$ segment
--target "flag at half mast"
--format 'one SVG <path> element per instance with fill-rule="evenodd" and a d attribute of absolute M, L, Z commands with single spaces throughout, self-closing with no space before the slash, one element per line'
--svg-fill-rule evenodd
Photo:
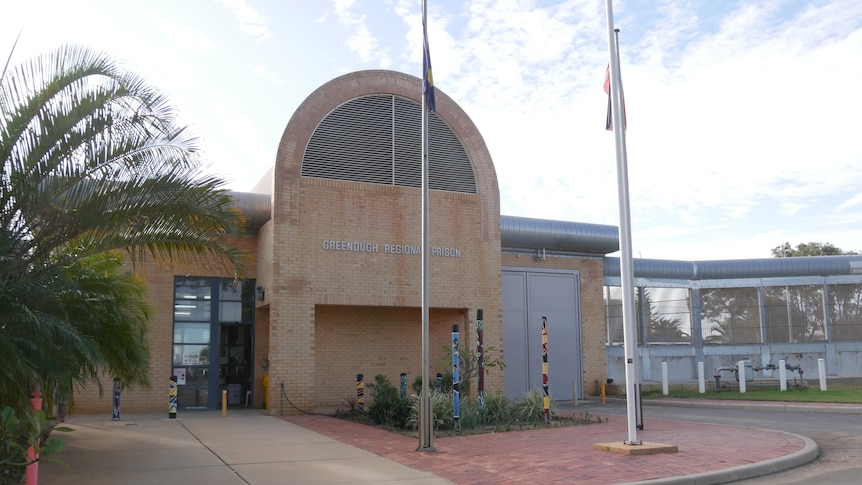
<path fill-rule="evenodd" d="M 608 105 L 606 119 L 606 130 L 613 131 L 612 114 L 611 82 L 610 75 L 610 67 L 608 63 L 604 83 L 604 90 L 608 95 Z M 622 103 L 623 119 L 623 130 L 625 131 L 627 127 L 627 119 L 626 115 L 624 94 L 623 93 L 621 79 L 619 85 L 620 86 Z"/>
<path fill-rule="evenodd" d="M 435 112 L 436 110 L 435 94 L 429 48 L 427 30 L 427 23 L 424 10 L 423 11 L 423 53 L 423 94 L 428 110 Z"/>

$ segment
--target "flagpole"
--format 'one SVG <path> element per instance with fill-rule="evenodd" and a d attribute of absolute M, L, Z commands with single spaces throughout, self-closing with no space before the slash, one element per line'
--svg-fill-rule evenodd
<path fill-rule="evenodd" d="M 433 415 L 431 407 L 429 376 L 429 300 L 430 296 L 429 285 L 429 275 L 430 271 L 429 258 L 430 251 L 429 232 L 429 187 L 428 178 L 429 174 L 428 151 L 428 111 L 431 107 L 427 106 L 428 97 L 425 92 L 430 61 L 427 42 L 426 1 L 422 0 L 423 45 L 422 118 L 422 198 L 421 206 L 422 214 L 422 248 L 421 252 L 422 262 L 421 276 L 422 280 L 421 312 L 422 350 L 422 388 L 419 406 L 419 443 L 417 451 L 428 451 L 433 450 L 432 438 L 433 422 Z"/>
<path fill-rule="evenodd" d="M 618 192 L 620 223 L 621 277 L 624 332 L 624 342 L 628 439 L 624 443 L 630 445 L 639 445 L 643 443 L 637 439 L 636 412 L 636 391 L 637 387 L 636 344 L 633 278 L 633 270 L 630 215 L 624 118 L 622 100 L 618 45 L 613 21 L 612 0 L 606 0 L 608 35 L 608 42 L 610 54 L 610 71 L 612 106 L 612 117 L 615 139 L 618 182 Z"/>

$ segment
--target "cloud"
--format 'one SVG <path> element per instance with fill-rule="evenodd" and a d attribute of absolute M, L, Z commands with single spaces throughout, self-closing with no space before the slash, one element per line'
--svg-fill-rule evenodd
<path fill-rule="evenodd" d="M 274 85 L 281 86 L 285 84 L 283 79 L 276 74 L 269 71 L 267 67 L 263 65 L 258 65 L 253 69 L 252 74 L 256 77 L 261 78 Z"/>
<path fill-rule="evenodd" d="M 252 37 L 262 41 L 272 37 L 272 33 L 269 30 L 266 24 L 266 18 L 243 0 L 216 0 L 223 6 L 227 8 L 232 12 L 235 19 L 239 25 L 239 29 Z"/>
<path fill-rule="evenodd" d="M 379 41 L 371 32 L 368 26 L 368 20 L 366 14 L 359 14 L 353 11 L 357 3 L 353 0 L 333 0 L 334 14 L 338 23 L 349 34 L 345 44 L 351 52 L 355 52 L 363 62 L 377 62 L 377 67 L 386 68 L 391 66 L 392 62 L 387 49 L 382 47 Z"/>
<path fill-rule="evenodd" d="M 850 61 L 862 53 L 862 4 L 857 2 L 702 4 L 695 2 L 626 3 L 617 13 L 628 118 L 628 174 L 633 226 L 648 247 L 664 247 L 671 258 L 681 244 L 653 229 L 671 221 L 680 227 L 669 234 L 701 234 L 720 226 L 727 234 L 769 221 L 772 227 L 792 227 L 804 213 L 811 233 L 823 222 L 809 213 L 840 205 L 820 202 L 862 185 L 862 169 L 853 131 L 860 125 L 862 64 Z M 617 224 L 615 159 L 612 135 L 602 131 L 606 106 L 601 84 L 608 55 L 604 6 L 587 0 L 552 3 L 475 0 L 462 3 L 457 11 L 429 5 L 429 30 L 436 85 L 459 103 L 477 124 L 494 158 L 501 189 L 501 210 L 507 214 Z M 405 59 L 421 59 L 421 25 L 417 6 L 401 1 L 396 9 L 407 28 Z M 845 198 L 844 209 L 861 202 Z M 746 243 L 732 244 L 741 254 Z M 714 241 L 727 239 L 717 232 Z"/>
<path fill-rule="evenodd" d="M 857 194 L 851 197 L 840 204 L 837 209 L 839 211 L 845 211 L 862 205 L 862 194 Z"/>

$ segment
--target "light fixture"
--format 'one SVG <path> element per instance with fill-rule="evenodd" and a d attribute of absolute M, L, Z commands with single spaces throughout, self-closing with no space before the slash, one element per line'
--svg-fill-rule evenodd
<path fill-rule="evenodd" d="M 264 287 L 260 286 L 257 286 L 255 290 L 257 299 L 259 301 L 264 301 L 265 297 L 265 291 Z"/>

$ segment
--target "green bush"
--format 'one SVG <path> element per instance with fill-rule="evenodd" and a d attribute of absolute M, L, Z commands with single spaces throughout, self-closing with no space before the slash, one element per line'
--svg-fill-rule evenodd
<path fill-rule="evenodd" d="M 430 389 L 432 393 L 444 393 L 451 392 L 453 388 L 453 374 L 449 371 L 442 374 L 442 378 L 438 390 L 438 381 L 436 375 L 433 376 L 430 384 Z M 415 378 L 411 386 L 411 388 L 416 396 L 421 395 L 422 389 L 422 379 L 421 375 Z"/>
<path fill-rule="evenodd" d="M 39 456 L 38 460 L 44 460 L 47 455 L 61 451 L 65 443 L 57 438 L 47 439 L 52 429 L 56 431 L 71 431 L 71 429 L 62 427 L 54 427 L 46 422 L 44 412 L 40 410 L 33 414 L 24 414 L 19 418 L 13 408 L 6 406 L 0 409 L 0 485 L 18 484 L 26 471 L 26 466 L 30 463 L 27 458 L 27 450 L 31 445 Z"/>
<path fill-rule="evenodd" d="M 430 400 L 432 409 L 433 427 L 436 430 L 452 430 L 456 429 L 454 416 L 454 400 L 452 392 L 438 393 L 432 391 Z M 459 410 L 460 414 L 459 419 L 459 427 L 463 429 L 479 428 L 482 424 L 482 421 L 475 403 L 472 399 L 464 399 L 460 401 Z M 418 396 L 414 395 L 411 405 L 411 410 L 407 425 L 413 429 L 418 429 L 418 421 L 420 401 Z"/>
<path fill-rule="evenodd" d="M 482 422 L 495 424 L 502 423 L 509 423 L 512 419 L 513 403 L 506 397 L 505 393 L 492 389 L 491 392 L 484 393 L 484 408 L 480 417 Z"/>
<path fill-rule="evenodd" d="M 544 422 L 544 393 L 535 387 L 530 391 L 521 399 L 515 402 L 512 409 L 512 418 L 522 423 L 529 424 Z M 551 397 L 550 404 L 550 412 L 551 416 L 555 416 L 558 410 L 556 405 Z"/>
<path fill-rule="evenodd" d="M 462 398 L 459 408 L 460 418 L 457 427 L 453 415 L 454 404 L 452 392 L 430 392 L 430 399 L 433 430 L 470 434 L 478 432 L 496 432 L 522 429 L 526 426 L 537 427 L 545 423 L 544 404 L 544 393 L 538 389 L 533 389 L 522 398 L 514 401 L 506 397 L 504 393 L 493 389 L 485 394 L 484 410 L 481 414 L 475 398 Z M 374 402 L 367 415 L 359 414 L 351 418 L 355 421 L 366 419 L 378 424 L 383 424 L 397 428 L 417 430 L 419 426 L 419 417 L 420 397 L 415 394 L 409 400 L 400 397 L 400 393 L 392 386 L 384 376 L 378 375 L 369 387 L 374 395 Z M 556 404 L 551 398 L 550 403 L 551 426 L 563 426 L 581 424 L 601 423 L 602 419 L 583 413 L 579 416 L 560 418 Z M 348 417 L 348 413 L 341 411 L 336 414 L 340 417 Z"/>
<path fill-rule="evenodd" d="M 406 399 L 401 397 L 400 391 L 389 382 L 385 375 L 379 374 L 375 376 L 375 382 L 368 385 L 372 397 L 373 403 L 368 410 L 368 415 L 371 420 L 378 424 L 388 425 L 400 428 L 406 427 L 408 419 L 410 415 L 410 402 Z"/>

